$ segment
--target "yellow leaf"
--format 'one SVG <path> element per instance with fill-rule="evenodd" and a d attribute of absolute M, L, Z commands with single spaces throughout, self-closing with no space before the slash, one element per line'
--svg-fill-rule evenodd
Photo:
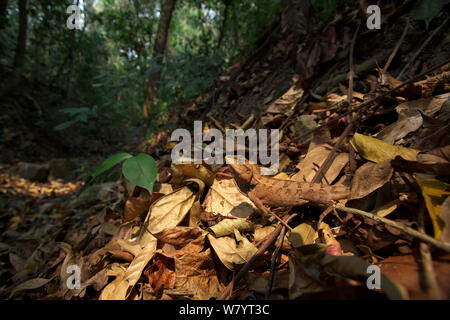
<path fill-rule="evenodd" d="M 190 163 L 192 164 L 172 164 L 172 167 L 174 167 L 180 172 L 184 175 L 191 178 L 196 178 L 202 180 L 206 185 L 210 186 L 213 184 L 214 180 L 215 174 L 205 166 L 203 165 L 198 164 L 194 164 Z"/>
<path fill-rule="evenodd" d="M 401 202 L 399 199 L 397 199 L 395 200 L 390 202 L 375 209 L 370 213 L 372 213 L 380 217 L 384 217 L 395 211 Z"/>
<path fill-rule="evenodd" d="M 313 244 L 316 238 L 318 237 L 317 232 L 314 227 L 307 223 L 302 223 L 293 229 L 288 238 L 288 239 L 294 248 L 300 247 L 306 245 Z"/>
<path fill-rule="evenodd" d="M 415 176 L 414 177 L 422 192 L 425 202 L 426 206 L 431 218 L 435 234 L 435 238 L 440 239 L 443 231 L 445 227 L 445 223 L 441 216 L 442 212 L 441 209 L 443 204 L 446 199 L 450 194 L 450 184 L 445 183 L 435 179 L 431 179 L 421 180 Z"/>
<path fill-rule="evenodd" d="M 234 233 L 234 229 L 241 231 L 239 232 L 253 231 L 254 227 L 253 223 L 245 219 L 225 219 L 208 229 L 215 237 L 220 237 L 230 235 Z"/>
<path fill-rule="evenodd" d="M 290 178 L 287 173 L 283 172 L 281 172 L 279 173 L 273 177 L 273 178 L 281 180 L 290 180 Z"/>
<path fill-rule="evenodd" d="M 148 213 L 145 223 L 148 227 L 148 229 L 153 235 L 167 228 L 172 228 L 176 226 L 185 218 L 195 201 L 195 193 L 188 187 L 186 186 L 174 192 L 164 196 L 152 204 Z"/>
<path fill-rule="evenodd" d="M 215 238 L 212 234 L 207 235 L 208 240 L 219 258 L 224 265 L 230 270 L 234 270 L 236 265 L 243 264 L 249 261 L 257 251 L 257 248 L 253 244 L 249 242 L 247 238 L 241 235 L 237 229 L 235 229 L 234 232 L 235 237 L 225 237 Z"/>
<path fill-rule="evenodd" d="M 185 181 L 188 182 L 192 182 L 198 184 L 199 188 L 199 189 L 196 195 L 194 204 L 192 206 L 189 215 L 189 227 L 193 227 L 197 226 L 200 221 L 200 217 L 201 213 L 203 210 L 201 204 L 201 199 L 205 185 L 202 180 L 196 179 L 189 179 Z"/>
<path fill-rule="evenodd" d="M 203 204 L 204 207 L 207 212 L 219 213 L 223 215 L 231 215 L 236 217 L 245 218 L 247 217 L 255 211 L 255 206 L 251 200 L 239 190 L 239 189 L 233 179 L 226 179 L 222 180 L 215 180 L 208 193 Z"/>
<path fill-rule="evenodd" d="M 125 300 L 126 298 L 127 291 L 129 287 L 129 286 L 128 282 L 124 279 L 125 275 L 125 271 L 123 271 L 123 273 L 119 275 L 115 278 L 115 280 L 110 283 L 103 289 L 101 294 L 99 298 L 99 300 Z"/>
<path fill-rule="evenodd" d="M 393 159 L 397 156 L 401 156 L 403 159 L 412 161 L 415 160 L 417 155 L 420 151 L 415 149 L 407 148 L 399 146 L 395 146 L 378 139 L 360 134 L 355 133 L 351 142 L 354 149 L 359 152 L 361 156 L 368 160 L 375 162 L 381 162 L 385 160 Z"/>
<path fill-rule="evenodd" d="M 160 232 L 167 228 L 172 228 L 178 225 L 186 216 L 189 213 L 195 202 L 199 200 L 203 193 L 205 185 L 200 179 L 188 179 L 185 181 L 187 185 L 173 192 L 163 196 L 152 204 L 144 221 L 145 229 L 153 234 L 159 233 Z M 197 208 L 197 216 L 199 216 L 199 208 Z M 198 186 L 194 188 L 193 183 Z"/>
<path fill-rule="evenodd" d="M 442 234 L 440 239 L 447 242 L 450 242 L 450 197 L 447 197 L 447 198 L 444 202 L 441 208 L 441 214 L 440 216 L 445 223 L 445 226 Z"/>
<path fill-rule="evenodd" d="M 173 149 L 178 143 L 179 142 L 169 142 L 166 144 L 166 148 L 169 149 Z"/>
<path fill-rule="evenodd" d="M 318 146 L 312 150 L 308 152 L 306 156 L 296 167 L 300 170 L 293 177 L 292 175 L 292 180 L 297 181 L 304 181 L 311 182 L 315 175 L 318 169 L 325 161 L 327 157 L 331 152 L 332 148 L 329 144 L 324 144 Z M 332 183 L 340 173 L 347 163 L 349 158 L 347 153 L 338 153 L 330 165 L 324 176 L 329 183 Z"/>

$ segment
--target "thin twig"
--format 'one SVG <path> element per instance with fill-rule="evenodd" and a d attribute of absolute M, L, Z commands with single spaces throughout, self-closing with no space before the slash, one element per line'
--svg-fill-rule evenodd
<path fill-rule="evenodd" d="M 407 18 L 406 24 L 403 32 L 393 51 L 389 57 L 388 61 L 387 62 L 382 71 L 382 77 L 384 77 L 384 73 L 385 75 L 387 71 L 394 58 L 398 51 L 407 33 L 409 26 L 409 19 Z"/>
<path fill-rule="evenodd" d="M 251 114 L 247 119 L 242 125 L 243 126 L 240 126 L 241 129 L 246 130 L 248 129 L 255 119 L 255 115 L 253 114 Z"/>
<path fill-rule="evenodd" d="M 273 282 L 275 271 L 275 266 L 277 258 L 283 244 L 285 235 L 287 230 L 285 226 L 283 226 L 280 237 L 280 242 L 277 246 L 275 251 L 274 252 L 271 263 L 270 272 L 267 289 L 265 294 L 265 298 L 267 301 L 272 290 Z"/>
<path fill-rule="evenodd" d="M 441 240 L 436 239 L 426 234 L 413 229 L 405 225 L 386 218 L 380 217 L 373 214 L 358 209 L 345 207 L 341 205 L 337 205 L 335 208 L 342 211 L 351 213 L 366 217 L 373 220 L 390 226 L 398 229 L 407 234 L 424 242 L 432 245 L 446 252 L 450 253 L 450 243 L 445 242 Z"/>
<path fill-rule="evenodd" d="M 436 276 L 433 267 L 432 263 L 432 259 L 429 247 L 426 243 L 420 242 L 419 248 L 423 270 L 425 286 L 425 290 L 431 299 L 442 299 L 436 279 Z M 418 216 L 418 229 L 420 232 L 424 232 L 424 218 L 425 206 L 423 202 L 419 209 Z"/>
<path fill-rule="evenodd" d="M 403 76 L 403 75 L 409 67 L 412 64 L 422 51 L 428 44 L 431 40 L 443 26 L 447 23 L 448 19 L 447 17 L 444 22 L 437 28 L 435 29 L 427 39 L 421 46 L 414 55 L 408 62 L 398 75 L 396 79 L 401 80 Z"/>
<path fill-rule="evenodd" d="M 217 128 L 224 134 L 226 133 L 224 128 L 217 119 L 216 119 L 210 115 L 208 113 L 207 118 L 212 121 Z"/>
<path fill-rule="evenodd" d="M 319 126 L 312 130 L 309 130 L 300 136 L 299 139 L 301 139 L 322 128 L 328 126 L 333 123 L 338 122 L 342 118 L 354 112 L 368 107 L 375 103 L 382 98 L 386 97 L 392 94 L 402 88 L 408 85 L 413 83 L 424 76 L 450 63 L 450 59 L 446 60 L 446 61 L 439 64 L 420 74 L 415 76 L 409 80 L 402 83 L 394 88 L 371 99 L 367 101 L 362 103 L 357 107 L 346 112 L 329 121 L 324 124 Z"/>
<path fill-rule="evenodd" d="M 349 106 L 349 110 L 352 111 L 353 91 L 354 68 L 353 61 L 354 46 L 355 44 L 357 35 L 360 27 L 360 23 L 359 23 L 356 31 L 352 40 L 349 56 L 349 61 L 350 75 L 349 80 L 348 97 L 347 102 Z M 352 168 L 355 168 L 356 166 L 354 159 L 354 152 L 353 148 L 350 148 L 349 157 L 350 169 L 350 174 L 354 175 L 353 174 Z M 353 124 L 354 122 L 354 117 L 357 116 L 353 113 L 351 113 L 350 116 L 350 123 Z M 347 133 L 352 134 L 352 132 L 351 127 Z"/>
<path fill-rule="evenodd" d="M 303 104 L 309 96 L 309 93 L 306 93 L 300 100 L 300 101 L 295 104 L 291 109 L 292 110 L 288 117 L 282 124 L 279 128 L 280 131 L 287 127 L 294 118 L 297 112 L 296 112 L 295 108 L 299 105 Z"/>
<path fill-rule="evenodd" d="M 353 84 L 354 74 L 353 57 L 354 47 L 356 40 L 357 35 L 360 28 L 361 23 L 359 23 L 357 28 L 351 41 L 350 51 L 349 56 L 349 67 L 350 71 L 349 78 L 348 98 L 348 102 L 351 108 L 351 105 L 353 97 Z"/>
<path fill-rule="evenodd" d="M 325 98 L 320 95 L 316 94 L 314 91 L 310 90 L 309 93 L 312 97 L 319 101 L 321 101 L 321 102 L 325 100 Z"/>
<path fill-rule="evenodd" d="M 320 225 L 323 220 L 333 209 L 333 208 L 334 207 L 330 206 L 326 209 L 325 209 L 319 217 L 318 224 L 316 225 L 320 226 Z"/>
<path fill-rule="evenodd" d="M 324 162 L 321 166 L 312 180 L 313 183 L 320 183 L 322 179 L 322 177 L 325 177 L 326 169 L 327 171 L 330 163 L 334 160 L 334 156 L 337 150 L 343 142 L 345 138 L 346 138 L 350 131 L 353 126 L 353 122 L 350 122 L 347 126 L 346 128 L 331 151 L 328 155 Z"/>

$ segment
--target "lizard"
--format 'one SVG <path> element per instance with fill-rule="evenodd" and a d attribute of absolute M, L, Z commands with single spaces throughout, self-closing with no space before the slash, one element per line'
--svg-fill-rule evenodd
<path fill-rule="evenodd" d="M 261 175 L 260 168 L 256 165 L 252 164 L 247 160 L 242 164 L 238 164 L 236 158 L 233 162 L 228 164 L 232 175 L 238 188 L 251 199 L 257 198 L 265 205 L 271 207 L 286 207 L 302 205 L 311 202 L 321 204 L 332 204 L 334 200 L 346 199 L 350 194 L 350 188 L 340 185 L 339 186 L 327 185 L 316 183 L 282 180 Z"/>

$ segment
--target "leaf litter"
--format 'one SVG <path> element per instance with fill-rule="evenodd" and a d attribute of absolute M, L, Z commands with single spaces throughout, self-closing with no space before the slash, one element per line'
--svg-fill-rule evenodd
<path fill-rule="evenodd" d="M 386 63 L 400 34 L 382 31 L 372 35 L 361 31 L 352 50 L 348 41 L 357 23 L 357 17 L 348 6 L 342 7 L 350 19 L 339 17 L 322 33 L 313 28 L 308 38 L 294 27 L 312 16 L 299 4 L 291 4 L 298 10 L 286 9 L 278 22 L 282 27 L 262 35 L 269 38 L 276 31 L 284 36 L 271 41 L 260 41 L 259 54 L 228 70 L 232 83 L 223 83 L 195 101 L 195 107 L 174 116 L 172 120 L 180 126 L 201 118 L 208 127 L 256 129 L 277 128 L 281 131 L 280 147 L 283 171 L 277 177 L 286 180 L 348 186 L 352 192 L 348 198 L 326 206 L 309 203 L 295 207 L 268 207 L 269 215 L 237 187 L 226 165 L 191 164 L 177 165 L 170 163 L 169 141 L 159 141 L 141 146 L 139 151 L 160 155 L 155 186 L 150 185 L 154 173 L 142 172 L 140 186 L 130 186 L 126 179 L 81 188 L 82 181 L 57 184 L 30 181 L 19 176 L 15 168 L 1 165 L 0 172 L 1 217 L 0 260 L 0 296 L 5 298 L 130 300 L 181 299 L 245 299 L 249 298 L 304 299 L 421 299 L 435 297 L 450 299 L 450 236 L 449 167 L 449 56 L 437 57 L 426 51 L 418 58 L 427 77 L 416 77 L 415 69 L 406 70 L 410 80 L 395 79 L 407 56 L 406 48 L 395 54 L 390 72 L 375 67 Z M 369 290 L 366 285 L 370 264 L 381 268 L 381 289 Z M 80 288 L 69 289 L 67 284 L 71 279 L 67 269 L 74 265 L 80 267 Z M 429 246 L 431 263 L 424 265 L 422 245 Z M 351 70 L 357 74 L 352 87 L 343 76 Z M 219 109 L 210 108 L 214 93 L 222 103 Z M 341 60 L 354 54 L 356 65 L 349 65 Z M 290 230 L 279 223 L 275 215 L 289 221 Z M 375 56 L 371 46 L 377 42 L 382 47 Z M 438 287 L 431 286 L 424 279 L 434 279 Z M 443 63 L 435 70 L 431 60 Z M 402 19 L 390 23 L 399 28 Z"/>

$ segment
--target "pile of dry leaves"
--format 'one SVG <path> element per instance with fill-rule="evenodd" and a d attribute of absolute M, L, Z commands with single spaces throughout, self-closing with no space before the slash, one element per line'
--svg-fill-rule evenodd
<path fill-rule="evenodd" d="M 159 156 L 157 182 L 152 194 L 125 181 L 89 186 L 81 192 L 55 204 L 43 196 L 37 200 L 40 204 L 27 216 L 10 207 L 0 244 L 1 282 L 0 294 L 6 298 L 81 299 L 306 299 L 393 299 L 450 298 L 450 150 L 449 131 L 450 109 L 448 52 L 443 49 L 449 40 L 442 39 L 436 43 L 436 59 L 430 60 L 430 53 L 418 53 L 410 65 L 404 47 L 414 47 L 420 24 L 400 19 L 404 7 L 390 8 L 385 18 L 395 17 L 396 33 L 358 31 L 359 12 L 344 12 L 327 26 L 311 22 L 311 14 L 298 3 L 296 10 L 286 10 L 279 21 L 260 40 L 254 54 L 246 61 L 230 69 L 216 89 L 198 99 L 179 115 L 179 124 L 202 118 L 205 127 L 224 131 L 228 128 L 280 128 L 280 173 L 257 182 L 261 199 L 252 196 L 236 184 L 236 179 L 245 179 L 226 165 L 174 164 L 170 162 L 170 144 L 164 135 L 148 150 Z M 306 201 L 302 204 L 291 204 L 309 192 L 306 186 L 322 190 L 332 198 L 337 186 L 349 190 L 346 198 L 333 201 Z M 387 37 L 374 56 L 366 56 L 373 44 L 360 44 L 371 34 L 375 37 Z M 391 76 L 406 65 L 409 80 Z M 380 287 L 369 278 L 377 268 L 381 268 Z M 75 271 L 80 270 L 80 288 L 73 288 Z M 448 21 L 444 15 L 436 20 L 436 29 Z M 3 182 L 2 194 L 13 188 Z M 221 108 L 204 112 L 214 104 Z M 316 29 L 307 32 L 308 25 Z"/>

